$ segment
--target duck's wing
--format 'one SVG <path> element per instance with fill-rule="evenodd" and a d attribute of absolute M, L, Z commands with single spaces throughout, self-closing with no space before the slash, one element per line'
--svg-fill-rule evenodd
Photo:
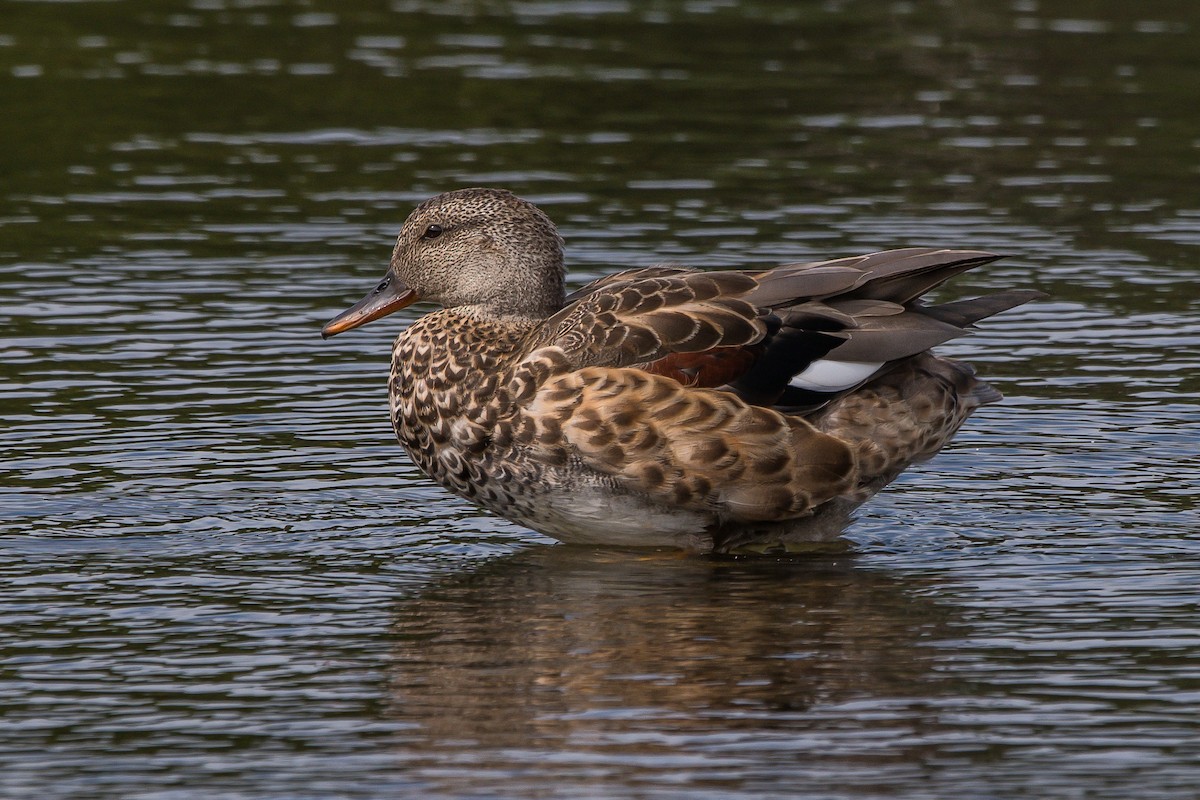
<path fill-rule="evenodd" d="M 919 248 L 906 248 L 816 264 L 786 265 L 758 276 L 760 288 L 746 296 L 751 302 L 771 307 L 781 322 L 779 333 L 768 340 L 761 357 L 741 375 L 731 381 L 728 388 L 751 402 L 796 410 L 817 407 L 868 382 L 897 363 L 969 332 L 975 322 L 1045 295 L 1033 290 L 1016 290 L 939 305 L 925 305 L 921 297 L 955 275 L 998 259 L 999 255 L 978 251 Z M 808 296 L 808 271 L 837 269 L 856 271 L 860 279 L 848 289 L 814 297 Z M 810 341 L 815 320 L 841 319 L 840 341 L 814 358 L 795 346 L 794 340 Z"/>
<path fill-rule="evenodd" d="M 753 274 L 733 271 L 706 272 L 676 268 L 654 268 L 619 274 L 594 283 L 574 295 L 574 301 L 544 322 L 531 336 L 526 350 L 532 356 L 545 349 L 554 349 L 559 357 L 576 368 L 591 366 L 621 367 L 651 363 L 671 353 L 700 353 L 722 348 L 739 348 L 762 341 L 769 328 L 757 306 L 744 298 L 760 285 Z"/>
<path fill-rule="evenodd" d="M 936 306 L 923 305 L 922 296 L 954 276 L 1000 257 L 980 251 L 923 248 L 908 248 L 822 262 L 791 264 L 766 271 L 699 271 L 668 264 L 603 277 L 572 294 L 566 307 L 546 321 L 529 339 L 527 355 L 549 350 L 567 366 L 637 367 L 695 387 L 725 388 L 753 404 L 797 408 L 817 406 L 868 381 L 890 365 L 966 333 L 978 320 L 1041 296 L 1038 292 L 1019 290 Z"/>
<path fill-rule="evenodd" d="M 761 287 L 752 295 L 753 302 L 772 307 L 791 305 L 795 298 L 809 296 L 807 292 L 812 272 L 826 273 L 835 270 L 851 271 L 860 277 L 855 284 L 847 289 L 828 292 L 824 296 L 837 296 L 843 299 L 872 299 L 907 304 L 958 274 L 998 259 L 1000 255 L 982 251 L 914 247 L 890 250 L 820 262 L 788 264 L 757 274 Z"/>

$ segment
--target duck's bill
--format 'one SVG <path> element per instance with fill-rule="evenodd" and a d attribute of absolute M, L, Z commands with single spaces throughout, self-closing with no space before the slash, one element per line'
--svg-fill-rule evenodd
<path fill-rule="evenodd" d="M 339 333 L 356 328 L 406 307 L 419 299 L 418 294 L 388 274 L 374 290 L 356 304 L 327 323 L 322 330 L 322 338 L 328 338 Z"/>

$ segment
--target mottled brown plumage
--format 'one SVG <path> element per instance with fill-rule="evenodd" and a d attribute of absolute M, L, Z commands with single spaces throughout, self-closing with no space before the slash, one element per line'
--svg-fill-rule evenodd
<path fill-rule="evenodd" d="M 668 264 L 609 275 L 564 298 L 561 240 L 549 219 L 533 205 L 499 189 L 468 189 L 437 196 L 419 206 L 402 227 L 386 278 L 369 296 L 325 327 L 326 336 L 357 326 L 421 298 L 446 306 L 411 325 L 396 341 L 389 388 L 394 431 L 417 465 L 442 486 L 514 521 L 565 541 L 725 550 L 766 541 L 824 539 L 841 531 L 837 522 L 913 463 L 930 457 L 945 445 L 975 408 L 1000 396 L 963 366 L 934 356 L 927 349 L 964 332 L 978 320 L 1036 297 L 1023 290 L 937 306 L 923 306 L 920 297 L 952 276 L 996 258 L 988 253 L 911 248 L 815 264 L 791 264 L 767 271 L 702 272 Z"/>

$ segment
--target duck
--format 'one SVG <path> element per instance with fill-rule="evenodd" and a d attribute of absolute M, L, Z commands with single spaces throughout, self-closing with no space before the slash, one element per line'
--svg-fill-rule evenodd
<path fill-rule="evenodd" d="M 1002 397 L 963 363 L 934 355 L 931 348 L 971 331 L 977 322 L 1045 295 L 1030 289 L 1013 289 L 971 299 L 929 304 L 923 296 L 953 277 L 1001 257 L 984 251 L 913 247 L 763 269 L 703 270 L 667 262 L 615 272 L 567 293 L 563 240 L 551 219 L 534 204 L 502 188 L 467 188 L 442 193 L 419 204 L 402 224 L 385 276 L 365 297 L 322 327 L 325 338 L 354 329 L 422 300 L 440 307 L 414 320 L 394 341 L 388 388 L 391 422 L 400 444 L 417 467 L 441 487 L 501 517 L 562 542 L 592 546 L 673 548 L 708 553 L 761 552 L 833 541 L 842 536 L 852 512 L 912 465 L 934 457 L 977 409 Z"/>

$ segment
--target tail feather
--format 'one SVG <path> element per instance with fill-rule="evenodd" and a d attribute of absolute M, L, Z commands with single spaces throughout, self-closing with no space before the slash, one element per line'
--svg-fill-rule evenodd
<path fill-rule="evenodd" d="M 845 297 L 890 301 L 896 303 L 907 304 L 958 274 L 998 259 L 1000 255 L 979 251 L 910 248 L 906 250 L 886 251 L 868 256 L 866 262 L 856 265 L 867 273 L 866 279 L 856 290 L 846 293 Z"/>
<path fill-rule="evenodd" d="M 921 307 L 921 312 L 940 321 L 962 328 L 973 324 L 994 315 L 1031 301 L 1048 298 L 1046 294 L 1037 290 L 1019 289 L 992 294 L 977 298 L 957 301 L 937 305 Z"/>
<path fill-rule="evenodd" d="M 979 379 L 972 388 L 968 396 L 980 406 L 993 403 L 1000 402 L 1003 398 L 1003 394 L 989 383 Z"/>

